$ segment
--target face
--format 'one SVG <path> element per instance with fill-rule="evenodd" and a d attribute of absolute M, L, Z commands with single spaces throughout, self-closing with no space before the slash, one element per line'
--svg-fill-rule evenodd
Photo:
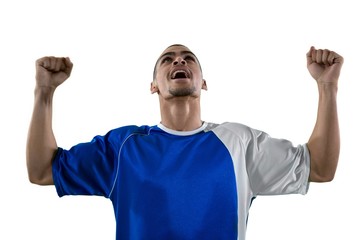
<path fill-rule="evenodd" d="M 151 92 L 153 93 L 157 92 L 161 96 L 165 98 L 182 97 L 191 96 L 195 97 L 200 96 L 201 89 L 206 90 L 206 83 L 203 79 L 200 65 L 195 55 L 186 47 L 182 45 L 172 45 L 163 52 L 157 61 L 154 72 L 154 79 L 151 85 Z"/>

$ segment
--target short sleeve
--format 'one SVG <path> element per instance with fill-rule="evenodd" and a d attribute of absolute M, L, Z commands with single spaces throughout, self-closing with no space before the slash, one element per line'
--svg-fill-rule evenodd
<path fill-rule="evenodd" d="M 116 174 L 117 151 L 109 139 L 110 138 L 110 134 L 103 136 L 96 136 L 91 142 L 78 144 L 67 150 L 59 148 L 53 162 L 52 168 L 54 184 L 55 184 L 57 192 L 60 197 L 66 195 L 95 195 L 108 197 L 110 191 Z"/>
<path fill-rule="evenodd" d="M 298 193 L 303 194 L 307 193 L 309 185 L 310 163 L 310 156 L 306 144 L 295 146 L 288 140 L 272 138 L 267 134 L 261 131 L 250 129 L 251 135 L 252 135 L 246 149 L 246 166 L 251 187 L 255 195 L 274 195 Z"/>

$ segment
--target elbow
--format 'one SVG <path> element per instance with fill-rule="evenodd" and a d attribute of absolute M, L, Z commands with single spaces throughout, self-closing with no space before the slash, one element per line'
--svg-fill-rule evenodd
<path fill-rule="evenodd" d="M 52 179 L 45 178 L 31 177 L 29 176 L 28 178 L 30 183 L 42 186 L 51 185 L 53 185 L 53 183 Z"/>
<path fill-rule="evenodd" d="M 310 180 L 313 182 L 323 183 L 332 182 L 335 176 L 335 174 L 328 174 L 324 175 L 319 176 L 321 175 L 319 175 L 315 177 L 312 177 Z"/>
<path fill-rule="evenodd" d="M 51 168 L 44 171 L 40 172 L 39 172 L 28 170 L 28 179 L 30 183 L 38 185 L 43 185 L 41 186 L 48 185 L 53 185 L 53 181 Z"/>
<path fill-rule="evenodd" d="M 36 157 L 32 157 L 29 155 L 27 155 L 26 162 L 28 177 L 29 182 L 33 184 L 42 185 L 53 185 L 52 164 L 52 160 L 38 160 L 40 159 Z"/>
<path fill-rule="evenodd" d="M 315 182 L 324 183 L 333 181 L 335 177 L 336 168 L 328 169 L 324 168 L 326 169 L 316 169 L 318 170 L 311 169 L 310 174 L 310 180 L 311 182 Z"/>
<path fill-rule="evenodd" d="M 339 158 L 339 154 L 337 153 L 329 154 L 328 152 L 320 154 L 315 154 L 315 151 L 311 152 L 310 150 L 310 181 L 313 182 L 319 182 L 321 183 L 330 182 L 334 180 L 338 162 Z"/>
<path fill-rule="evenodd" d="M 335 176 L 335 172 L 328 174 L 322 177 L 322 182 L 332 182 L 334 180 Z"/>
<path fill-rule="evenodd" d="M 31 184 L 43 185 L 41 184 L 42 182 L 41 178 L 40 178 L 36 176 L 33 175 L 35 174 L 30 174 L 29 172 L 28 177 L 28 179 Z"/>
<path fill-rule="evenodd" d="M 28 179 L 31 184 L 41 185 L 45 185 L 42 183 L 44 182 L 43 178 L 38 176 L 34 174 L 28 173 Z"/>

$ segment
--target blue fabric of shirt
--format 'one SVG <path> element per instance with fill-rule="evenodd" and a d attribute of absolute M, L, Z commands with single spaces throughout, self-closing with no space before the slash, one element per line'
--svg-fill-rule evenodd
<path fill-rule="evenodd" d="M 53 162 L 53 178 L 59 196 L 70 195 L 97 195 L 109 198 L 112 202 L 116 219 L 116 233 L 117 239 L 223 239 L 229 240 L 238 238 L 237 226 L 238 222 L 237 193 L 233 162 L 227 149 L 224 145 L 212 131 L 198 133 L 188 136 L 179 136 L 168 133 L 155 126 L 127 126 L 112 130 L 103 136 L 96 136 L 91 142 L 79 144 L 68 150 L 60 148 Z"/>

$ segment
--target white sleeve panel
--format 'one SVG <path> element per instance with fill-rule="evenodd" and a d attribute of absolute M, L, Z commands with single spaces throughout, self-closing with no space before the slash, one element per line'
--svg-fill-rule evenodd
<path fill-rule="evenodd" d="M 218 126 L 219 129 L 214 129 L 215 132 L 229 132 L 226 134 L 223 133 L 218 135 L 228 148 L 232 155 L 236 156 L 236 161 L 245 161 L 247 175 L 251 189 L 253 195 L 270 195 L 291 194 L 295 193 L 306 194 L 309 186 L 310 158 L 308 150 L 305 144 L 294 147 L 291 142 L 283 139 L 279 139 L 271 138 L 268 134 L 237 123 L 225 123 Z M 238 149 L 235 154 L 234 149 Z"/>
<path fill-rule="evenodd" d="M 278 139 L 272 138 L 267 134 L 257 130 L 251 129 L 251 139 L 248 143 L 246 155 L 246 159 L 247 169 L 252 188 L 255 194 L 264 195 L 290 194 L 295 193 L 306 194 L 309 186 L 310 160 L 308 149 L 305 144 L 294 147 L 291 142 L 283 139 Z"/>

